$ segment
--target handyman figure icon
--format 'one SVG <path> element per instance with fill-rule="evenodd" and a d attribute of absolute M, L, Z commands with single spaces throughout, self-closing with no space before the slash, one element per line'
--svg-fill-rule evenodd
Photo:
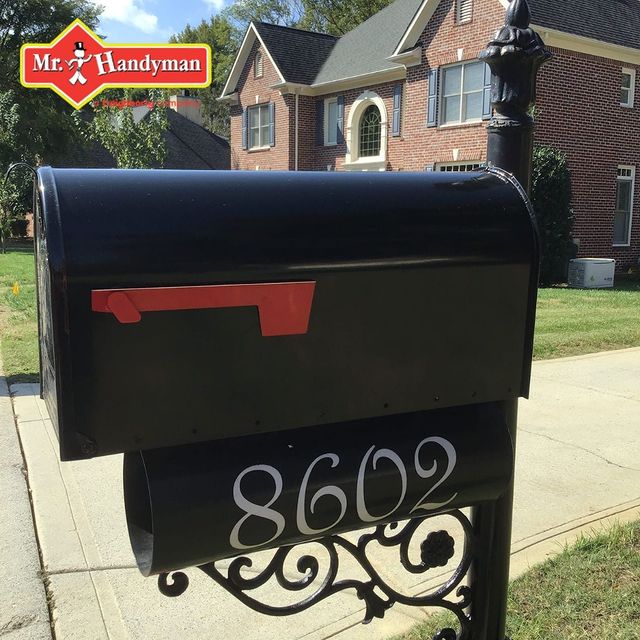
<path fill-rule="evenodd" d="M 81 72 L 82 66 L 91 59 L 92 55 L 85 57 L 86 52 L 84 48 L 84 43 L 81 41 L 75 43 L 75 48 L 74 53 L 75 59 L 68 60 L 67 64 L 71 70 L 74 64 L 77 65 L 76 71 L 69 81 L 70 83 L 74 85 L 79 81 L 82 85 L 86 84 L 87 80 Z"/>

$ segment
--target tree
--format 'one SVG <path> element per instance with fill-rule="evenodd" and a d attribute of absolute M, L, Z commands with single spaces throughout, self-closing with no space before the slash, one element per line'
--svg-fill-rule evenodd
<path fill-rule="evenodd" d="M 393 0 L 237 0 L 223 12 L 238 28 L 244 30 L 250 21 L 261 21 L 279 25 L 296 27 L 340 36 L 355 28 L 361 23 L 388 5 Z"/>
<path fill-rule="evenodd" d="M 353 29 L 373 15 L 389 5 L 392 0 L 304 0 L 304 12 L 298 26 L 311 30 L 341 36 Z"/>
<path fill-rule="evenodd" d="M 115 157 L 118 168 L 142 168 L 161 167 L 164 163 L 167 153 L 164 133 L 168 127 L 167 108 L 167 96 L 163 90 L 151 90 L 144 92 L 127 89 L 104 92 L 97 103 L 93 116 L 87 120 L 79 113 L 74 117 L 78 130 L 87 142 L 93 141 L 105 147 Z M 147 106 L 140 106 L 137 111 L 134 107 L 125 105 L 137 102 L 147 103 L 150 107 L 146 113 Z"/>
<path fill-rule="evenodd" d="M 6 239 L 10 236 L 12 223 L 24 210 L 23 194 L 30 180 L 18 172 L 12 177 L 5 180 L 5 174 L 9 163 L 5 163 L 0 174 L 0 247 L 4 254 Z M 6 159 L 15 153 L 16 142 L 20 125 L 20 117 L 18 105 L 11 91 L 0 92 L 0 158 Z M 22 157 L 13 155 L 16 161 L 21 161 Z"/>
<path fill-rule="evenodd" d="M 26 89 L 19 84 L 19 54 L 21 45 L 30 42 L 50 42 L 76 18 L 80 18 L 90 27 L 95 28 L 101 9 L 89 0 L 0 0 L 0 86 L 4 90 L 11 90 L 16 104 L 20 105 L 20 117 L 21 123 L 14 140 L 15 152 L 11 157 L 0 156 L 0 169 L 6 170 L 7 164 L 21 156 L 34 165 L 39 157 L 51 162 L 70 145 L 76 143 L 75 132 L 70 115 L 74 110 L 49 89 Z"/>
<path fill-rule="evenodd" d="M 284 26 L 298 26 L 304 14 L 304 0 L 237 0 L 225 10 L 224 15 L 230 19 L 240 30 L 244 30 L 251 21 L 264 22 Z"/>
<path fill-rule="evenodd" d="M 171 37 L 170 41 L 177 43 L 205 43 L 210 45 L 212 52 L 212 84 L 207 88 L 193 91 L 202 102 L 203 125 L 209 130 L 224 137 L 229 137 L 229 106 L 216 101 L 221 93 L 228 74 L 233 63 L 240 40 L 240 34 L 226 17 L 218 15 L 212 17 L 207 21 L 203 20 L 198 26 L 194 27 L 188 25 L 179 33 Z"/>
<path fill-rule="evenodd" d="M 532 200 L 540 233 L 542 259 L 541 260 L 540 284 L 546 286 L 565 281 L 566 277 L 568 261 L 575 254 L 575 247 L 571 240 L 571 234 L 574 218 L 571 202 L 572 195 L 570 171 L 568 167 L 566 155 L 558 150 L 548 146 L 537 146 L 534 151 L 532 186 Z"/>

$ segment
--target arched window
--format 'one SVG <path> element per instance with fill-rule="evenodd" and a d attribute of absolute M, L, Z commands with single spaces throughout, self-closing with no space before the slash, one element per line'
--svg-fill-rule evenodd
<path fill-rule="evenodd" d="M 254 68 L 254 77 L 258 78 L 263 76 L 263 59 L 262 54 L 259 50 L 255 55 Z"/>
<path fill-rule="evenodd" d="M 384 171 L 387 167 L 387 152 L 388 122 L 386 106 L 382 98 L 374 92 L 366 90 L 352 103 L 347 113 L 347 122 L 345 130 L 345 140 L 347 144 L 344 166 L 345 170 L 378 171 Z"/>
<path fill-rule="evenodd" d="M 380 154 L 381 142 L 381 117 L 379 109 L 376 105 L 372 104 L 367 107 L 362 116 L 360 121 L 359 144 L 360 157 L 366 157 L 377 156 Z"/>

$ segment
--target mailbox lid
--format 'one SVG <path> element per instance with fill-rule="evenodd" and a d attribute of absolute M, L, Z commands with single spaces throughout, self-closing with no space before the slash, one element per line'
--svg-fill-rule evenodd
<path fill-rule="evenodd" d="M 470 174 L 369 174 L 78 170 L 40 169 L 42 220 L 38 230 L 51 286 L 42 288 L 41 316 L 51 318 L 54 348 L 43 354 L 43 370 L 53 371 L 43 389 L 61 439 L 63 457 L 70 458 L 164 446 L 501 399 L 527 393 L 537 267 L 537 245 L 529 204 L 519 186 L 503 172 L 487 170 Z M 255 308 L 184 310 L 143 314 L 140 323 L 122 324 L 112 315 L 93 311 L 91 300 L 95 291 L 270 283 L 315 283 L 308 330 L 304 335 L 265 337 L 260 334 Z"/>

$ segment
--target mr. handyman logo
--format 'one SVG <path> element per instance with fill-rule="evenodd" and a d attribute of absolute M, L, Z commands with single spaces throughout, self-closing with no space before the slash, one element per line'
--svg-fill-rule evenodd
<path fill-rule="evenodd" d="M 105 88 L 155 87 L 166 88 L 208 87 L 211 82 L 211 50 L 207 44 L 109 44 L 104 42 L 80 20 L 74 20 L 58 37 L 48 44 L 26 44 L 21 47 L 20 70 L 20 80 L 24 87 L 50 88 L 78 110 Z"/>

